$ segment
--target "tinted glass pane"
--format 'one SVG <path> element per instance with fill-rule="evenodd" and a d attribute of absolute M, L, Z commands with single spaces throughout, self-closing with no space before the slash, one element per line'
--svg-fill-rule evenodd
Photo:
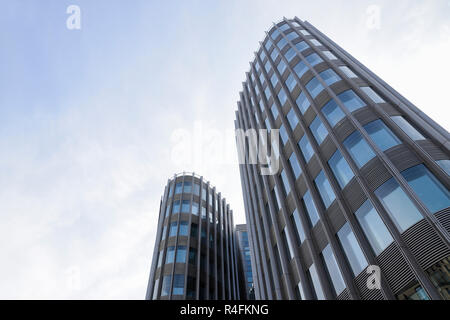
<path fill-rule="evenodd" d="M 314 66 L 319 63 L 323 61 L 316 53 L 314 53 L 306 57 L 307 62 L 312 66 Z"/>
<path fill-rule="evenodd" d="M 307 212 L 312 226 L 316 226 L 315 225 L 319 220 L 319 216 L 315 205 L 309 191 L 307 191 L 303 198 L 303 202 L 305 206 Z"/>
<path fill-rule="evenodd" d="M 290 188 L 286 173 L 284 169 L 283 169 L 281 173 L 281 177 L 283 184 L 286 196 L 287 195 L 288 195 L 290 191 Z"/>
<path fill-rule="evenodd" d="M 338 266 L 338 265 L 331 248 L 328 244 L 322 252 L 322 256 L 325 262 L 326 267 L 329 275 L 332 281 L 333 286 L 337 295 L 338 295 L 344 290 L 346 286 L 342 277 L 342 275 Z"/>
<path fill-rule="evenodd" d="M 317 144 L 319 145 L 324 141 L 328 134 L 328 132 L 319 117 L 316 117 L 312 123 L 311 122 L 310 129 L 311 131 L 316 140 Z"/>
<path fill-rule="evenodd" d="M 360 168 L 366 164 L 370 160 L 375 156 L 375 154 L 367 143 L 362 137 L 358 131 L 356 131 L 348 137 L 344 142 L 344 145 L 358 166 Z"/>
<path fill-rule="evenodd" d="M 286 144 L 288 140 L 288 136 L 285 128 L 284 125 L 281 125 L 280 130 L 280 135 L 284 146 Z"/>
<path fill-rule="evenodd" d="M 320 83 L 317 79 L 318 78 L 313 78 L 311 81 L 310 80 L 306 86 L 306 88 L 312 97 L 315 98 L 318 94 L 324 90 L 323 86 Z"/>
<path fill-rule="evenodd" d="M 181 209 L 183 213 L 189 213 L 190 211 L 190 201 L 188 200 L 183 200 L 182 203 L 182 209 Z"/>
<path fill-rule="evenodd" d="M 177 183 L 175 189 L 175 194 L 183 193 L 182 192 L 182 183 Z"/>
<path fill-rule="evenodd" d="M 296 103 L 300 110 L 303 115 L 306 112 L 310 105 L 309 101 L 303 91 L 299 96 L 296 101 Z"/>
<path fill-rule="evenodd" d="M 393 116 L 392 119 L 412 140 L 423 140 L 426 138 L 421 134 L 408 122 L 401 116 Z"/>
<path fill-rule="evenodd" d="M 325 298 L 320 282 L 315 265 L 313 264 L 310 268 L 309 270 L 311 278 L 313 284 L 313 288 L 315 292 L 316 296 L 318 300 L 325 300 Z"/>
<path fill-rule="evenodd" d="M 179 235 L 182 236 L 187 236 L 188 234 L 188 222 L 186 221 L 182 221 L 180 224 L 180 231 Z"/>
<path fill-rule="evenodd" d="M 290 164 L 293 172 L 296 179 L 300 176 L 302 172 L 301 168 L 299 164 L 296 156 L 294 152 L 289 159 Z"/>
<path fill-rule="evenodd" d="M 184 293 L 184 274 L 175 274 L 174 277 L 173 291 L 172 294 L 175 295 L 183 295 Z"/>
<path fill-rule="evenodd" d="M 176 236 L 177 232 L 177 222 L 173 222 L 170 224 L 169 237 Z"/>
<path fill-rule="evenodd" d="M 339 68 L 350 78 L 357 78 L 357 75 L 350 69 L 346 66 L 340 66 Z"/>
<path fill-rule="evenodd" d="M 422 164 L 408 169 L 402 172 L 403 177 L 408 181 L 408 183 L 428 209 L 430 212 L 435 213 L 450 206 L 450 194 L 446 187 Z"/>
<path fill-rule="evenodd" d="M 278 79 L 275 73 L 274 73 L 271 78 L 271 82 L 273 87 L 275 88 L 278 82 Z"/>
<path fill-rule="evenodd" d="M 323 51 L 324 54 L 328 59 L 333 60 L 337 60 L 336 56 L 329 51 Z"/>
<path fill-rule="evenodd" d="M 348 183 L 354 176 L 354 174 L 347 162 L 342 156 L 339 150 L 337 150 L 333 156 L 332 156 L 328 162 L 331 169 L 339 184 L 341 188 L 344 188 Z"/>
<path fill-rule="evenodd" d="M 328 208 L 335 199 L 336 198 L 330 184 L 323 171 L 321 171 L 315 180 L 315 183 L 323 202 L 326 208 Z"/>
<path fill-rule="evenodd" d="M 306 162 L 309 162 L 314 153 L 314 152 L 310 143 L 306 135 L 304 135 L 302 139 L 298 142 L 300 143 L 298 144 L 301 150 Z"/>
<path fill-rule="evenodd" d="M 322 111 L 325 116 L 332 127 L 334 127 L 339 121 L 345 117 L 344 113 L 333 99 L 331 99 L 322 109 Z"/>
<path fill-rule="evenodd" d="M 280 50 L 282 50 L 287 43 L 286 39 L 282 37 L 278 42 L 277 45 Z"/>
<path fill-rule="evenodd" d="M 341 80 L 341 78 L 331 69 L 327 69 L 319 74 L 320 76 L 328 86 L 330 86 L 334 83 Z"/>
<path fill-rule="evenodd" d="M 445 171 L 448 176 L 450 176 L 450 160 L 440 160 L 435 162 Z"/>
<path fill-rule="evenodd" d="M 387 228 L 379 216 L 377 212 L 368 199 L 356 212 L 355 214 L 370 244 L 376 255 L 380 254 L 390 243 L 392 243 L 393 239 Z"/>
<path fill-rule="evenodd" d="M 381 103 L 385 102 L 378 94 L 374 92 L 372 88 L 368 87 L 361 87 L 361 90 L 365 92 L 375 103 Z"/>
<path fill-rule="evenodd" d="M 277 68 L 280 74 L 282 75 L 283 73 L 286 69 L 286 65 L 283 60 L 281 60 L 278 65 Z"/>
<path fill-rule="evenodd" d="M 365 104 L 352 90 L 348 90 L 338 95 L 338 97 L 350 112 L 352 112 L 365 106 Z"/>
<path fill-rule="evenodd" d="M 167 248 L 166 258 L 166 262 L 165 262 L 166 264 L 171 263 L 175 262 L 174 261 L 175 246 L 171 246 Z"/>
<path fill-rule="evenodd" d="M 186 261 L 186 247 L 184 246 L 178 246 L 176 256 L 176 262 L 179 263 L 185 263 Z"/>
<path fill-rule="evenodd" d="M 359 274 L 367 265 L 367 261 L 348 223 L 346 223 L 341 229 L 338 233 L 338 237 L 343 248 L 348 261 L 355 276 Z"/>
<path fill-rule="evenodd" d="M 296 53 L 294 49 L 292 48 L 291 48 L 286 52 L 285 56 L 286 58 L 289 62 L 295 57 Z"/>
<path fill-rule="evenodd" d="M 278 117 L 279 113 L 278 112 L 277 107 L 274 103 L 271 108 L 271 111 L 274 119 L 276 120 Z"/>
<path fill-rule="evenodd" d="M 390 129 L 386 126 L 382 120 L 376 120 L 365 125 L 364 128 L 373 140 L 378 147 L 383 151 L 387 150 L 401 143 L 401 142 Z"/>
<path fill-rule="evenodd" d="M 393 177 L 376 190 L 375 193 L 380 200 L 393 221 L 401 233 L 417 222 L 424 218 L 410 199 L 404 192 Z"/>
<path fill-rule="evenodd" d="M 305 72 L 306 73 L 308 70 L 308 68 L 303 61 L 300 61 L 294 68 L 294 70 L 298 77 L 301 78 Z"/>
<path fill-rule="evenodd" d="M 167 275 L 163 277 L 163 281 L 161 291 L 161 296 L 168 296 L 170 293 L 171 279 L 171 275 Z"/>
<path fill-rule="evenodd" d="M 296 80 L 295 82 L 294 78 L 292 74 L 287 78 L 286 82 L 287 88 L 288 86 L 289 91 L 291 91 L 295 88 L 296 84 Z"/>
<path fill-rule="evenodd" d="M 287 115 L 287 118 L 289 123 L 292 130 L 296 130 L 295 129 L 299 122 L 297 115 L 296 115 L 294 110 L 293 107 Z"/>
<path fill-rule="evenodd" d="M 294 46 L 298 49 L 297 50 L 301 52 L 308 48 L 309 48 L 308 43 L 307 45 L 305 41 L 302 41 L 298 43 Z"/>
<path fill-rule="evenodd" d="M 306 238 L 303 228 L 298 211 L 295 208 L 294 214 L 293 212 L 292 218 L 298 234 L 299 239 L 299 243 L 302 243 Z"/>
<path fill-rule="evenodd" d="M 283 89 L 281 89 L 278 95 L 278 98 L 280 102 L 281 106 L 282 106 L 286 103 L 287 99 L 286 94 Z"/>

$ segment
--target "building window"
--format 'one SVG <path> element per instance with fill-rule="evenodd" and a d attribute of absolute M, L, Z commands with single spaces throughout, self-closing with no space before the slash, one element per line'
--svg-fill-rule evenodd
<path fill-rule="evenodd" d="M 280 50 L 281 51 L 287 43 L 286 39 L 282 37 L 278 42 L 277 45 Z"/>
<path fill-rule="evenodd" d="M 287 196 L 290 192 L 290 189 L 289 182 L 287 178 L 287 176 L 285 171 L 284 168 L 281 172 L 281 177 L 283 184 L 285 193 Z"/>
<path fill-rule="evenodd" d="M 304 30 L 298 30 L 305 36 L 311 35 L 310 34 L 308 31 Z"/>
<path fill-rule="evenodd" d="M 158 292 L 159 280 L 160 279 L 156 279 L 155 282 L 153 291 L 152 300 L 156 300 Z"/>
<path fill-rule="evenodd" d="M 275 88 L 278 82 L 278 79 L 275 73 L 274 73 L 271 78 L 271 80 L 270 80 L 273 87 Z"/>
<path fill-rule="evenodd" d="M 324 61 L 315 53 L 313 53 L 306 57 L 307 62 L 312 66 L 314 66 Z"/>
<path fill-rule="evenodd" d="M 333 98 L 322 108 L 322 112 L 327 119 L 331 126 L 334 127 L 339 121 L 345 117 L 345 116 L 344 112 L 343 112 Z"/>
<path fill-rule="evenodd" d="M 181 221 L 180 224 L 180 228 L 179 235 L 182 236 L 188 236 L 188 222 L 186 221 Z"/>
<path fill-rule="evenodd" d="M 297 209 L 295 209 L 292 216 L 293 223 L 295 226 L 297 231 L 298 241 L 300 245 L 306 238 L 304 231 L 303 226 L 301 222 L 299 214 Z"/>
<path fill-rule="evenodd" d="M 170 213 L 170 207 L 171 206 L 167 205 L 165 213 L 165 217 L 168 217 Z"/>
<path fill-rule="evenodd" d="M 267 40 L 266 44 L 265 45 L 266 50 L 269 51 L 270 51 L 271 46 L 272 44 L 270 40 Z"/>
<path fill-rule="evenodd" d="M 302 152 L 304 158 L 306 162 L 309 162 L 312 157 L 314 154 L 314 152 L 310 143 L 306 135 L 305 134 L 301 140 L 300 140 L 298 144 Z"/>
<path fill-rule="evenodd" d="M 287 115 L 287 119 L 289 123 L 292 130 L 293 132 L 297 126 L 299 122 L 299 120 L 293 108 L 291 108 L 291 109 Z"/>
<path fill-rule="evenodd" d="M 354 176 L 354 174 L 347 162 L 342 156 L 341 152 L 338 149 L 333 155 L 328 162 L 329 165 L 333 173 L 341 188 L 343 189 Z"/>
<path fill-rule="evenodd" d="M 158 255 L 158 258 L 157 267 L 161 267 L 162 263 L 162 259 L 163 251 L 160 251 Z"/>
<path fill-rule="evenodd" d="M 328 59 L 333 60 L 337 60 L 337 57 L 329 51 L 323 51 L 324 54 Z"/>
<path fill-rule="evenodd" d="M 269 101 L 271 96 L 271 93 L 269 87 L 266 87 L 266 89 L 264 91 L 265 96 L 267 101 Z"/>
<path fill-rule="evenodd" d="M 300 52 L 301 52 L 307 49 L 308 47 L 309 49 L 309 45 L 304 41 L 302 41 L 296 44 L 295 45 L 296 49 Z"/>
<path fill-rule="evenodd" d="M 300 61 L 294 68 L 295 73 L 296 73 L 299 79 L 308 71 L 308 68 L 303 61 Z"/>
<path fill-rule="evenodd" d="M 289 33 L 285 36 L 291 41 L 295 39 L 299 37 L 298 36 L 296 32 L 293 31 Z"/>
<path fill-rule="evenodd" d="M 183 210 L 180 212 L 185 213 L 189 213 L 190 211 L 190 201 L 188 200 L 183 200 L 182 202 L 182 206 L 181 210 Z"/>
<path fill-rule="evenodd" d="M 397 145 L 401 144 L 401 142 L 393 132 L 386 126 L 382 120 L 376 120 L 369 123 L 364 126 L 364 128 L 378 147 L 383 151 L 385 151 Z"/>
<path fill-rule="evenodd" d="M 299 176 L 300 176 L 302 172 L 301 168 L 299 164 L 296 156 L 294 152 L 289 159 L 289 162 L 292 170 L 294 174 L 296 180 Z"/>
<path fill-rule="evenodd" d="M 318 40 L 314 39 L 312 39 L 310 40 L 313 45 L 316 46 L 321 46 L 321 44 Z"/>
<path fill-rule="evenodd" d="M 172 222 L 171 224 L 170 222 L 169 237 L 171 237 L 176 236 L 177 232 L 177 222 Z"/>
<path fill-rule="evenodd" d="M 378 103 L 383 103 L 385 102 L 372 88 L 368 87 L 361 87 L 360 89 L 370 97 L 373 102 Z"/>
<path fill-rule="evenodd" d="M 192 182 L 188 181 L 186 181 L 184 182 L 183 191 L 185 193 L 191 193 L 192 191 Z"/>
<path fill-rule="evenodd" d="M 185 277 L 184 274 L 175 274 L 174 276 L 173 293 L 171 294 L 176 295 L 183 295 L 184 293 L 184 281 Z"/>
<path fill-rule="evenodd" d="M 419 198 L 425 205 L 430 212 L 435 213 L 444 209 L 450 206 L 450 194 L 446 187 L 422 164 L 408 169 L 401 172 L 402 175 Z"/>
<path fill-rule="evenodd" d="M 314 99 L 318 94 L 324 90 L 324 88 L 317 78 L 314 78 L 307 83 L 306 88 L 312 97 Z"/>
<path fill-rule="evenodd" d="M 331 186 L 323 171 L 321 171 L 315 180 L 315 184 L 317 188 L 322 199 L 323 203 L 326 208 L 330 208 L 329 207 L 331 204 L 336 198 Z"/>
<path fill-rule="evenodd" d="M 303 115 L 306 112 L 310 105 L 309 101 L 304 93 L 305 92 L 301 92 L 301 93 L 298 98 L 297 97 L 296 103 Z"/>
<path fill-rule="evenodd" d="M 165 275 L 163 278 L 161 293 L 161 297 L 164 296 L 168 296 L 170 293 L 171 281 L 172 276 L 170 275 Z"/>
<path fill-rule="evenodd" d="M 295 253 L 294 248 L 287 233 L 287 231 L 285 227 L 282 233 L 282 238 L 283 238 L 285 243 L 284 243 L 286 248 L 288 252 L 288 255 L 290 258 L 291 261 L 294 257 Z"/>
<path fill-rule="evenodd" d="M 279 27 L 280 30 L 285 31 L 290 28 L 288 24 L 284 23 L 286 24 L 283 24 L 280 26 Z"/>
<path fill-rule="evenodd" d="M 180 213 L 180 202 L 181 201 L 177 200 L 175 201 L 174 201 L 172 209 L 172 213 L 174 214 L 176 213 Z"/>
<path fill-rule="evenodd" d="M 277 119 L 279 114 L 277 108 L 277 107 L 274 103 L 271 108 L 271 112 L 273 116 L 274 120 L 276 120 Z"/>
<path fill-rule="evenodd" d="M 425 140 L 425 137 L 420 133 L 407 121 L 401 116 L 391 116 L 392 120 L 413 140 Z"/>
<path fill-rule="evenodd" d="M 284 146 L 286 144 L 288 140 L 288 136 L 285 128 L 284 125 L 281 125 L 280 130 L 280 135 Z"/>
<path fill-rule="evenodd" d="M 450 160 L 439 160 L 435 162 L 443 169 L 441 170 L 444 170 L 448 176 L 450 176 Z"/>
<path fill-rule="evenodd" d="M 191 230 L 190 235 L 192 238 L 196 238 L 198 234 L 198 225 L 196 223 L 192 223 L 191 226 Z"/>
<path fill-rule="evenodd" d="M 347 77 L 352 78 L 357 78 L 357 75 L 350 69 L 346 66 L 341 66 L 339 67 L 340 69 Z"/>
<path fill-rule="evenodd" d="M 197 261 L 196 256 L 197 252 L 195 248 L 190 248 L 189 251 L 189 264 L 196 265 L 197 263 Z"/>
<path fill-rule="evenodd" d="M 370 244 L 375 254 L 378 255 L 390 244 L 393 242 L 393 239 L 387 228 L 380 217 L 375 209 L 368 199 L 355 213 L 355 215 L 364 232 L 364 233 Z"/>
<path fill-rule="evenodd" d="M 290 92 L 292 92 L 292 91 L 295 87 L 296 86 L 296 82 L 292 74 L 290 74 L 287 79 L 286 82 L 286 84 Z"/>
<path fill-rule="evenodd" d="M 319 74 L 320 76 L 327 85 L 330 86 L 336 82 L 340 81 L 342 79 L 331 69 L 327 69 Z"/>
<path fill-rule="evenodd" d="M 296 55 L 296 53 L 294 49 L 292 48 L 291 48 L 286 52 L 285 56 L 289 63 Z"/>
<path fill-rule="evenodd" d="M 271 37 L 274 41 L 277 37 L 278 37 L 280 33 L 279 33 L 278 29 L 276 29 L 272 32 Z"/>
<path fill-rule="evenodd" d="M 325 298 L 319 278 L 316 268 L 314 264 L 313 263 L 309 269 L 309 272 L 312 282 L 315 293 L 317 300 L 325 300 Z"/>
<path fill-rule="evenodd" d="M 198 196 L 200 196 L 200 185 L 198 183 L 194 183 L 194 194 Z"/>
<path fill-rule="evenodd" d="M 164 240 L 165 240 L 167 232 L 167 225 L 164 225 L 162 234 L 161 241 Z"/>
<path fill-rule="evenodd" d="M 328 135 L 328 132 L 321 120 L 320 120 L 318 116 L 316 116 L 316 117 L 313 121 L 310 126 L 310 129 L 318 145 L 322 145 L 321 144 L 325 139 Z"/>
<path fill-rule="evenodd" d="M 329 276 L 333 285 L 336 295 L 339 295 L 346 287 L 346 286 L 341 273 L 334 255 L 331 248 L 329 244 L 328 244 L 322 252 L 322 257 L 325 262 L 326 267 Z"/>
<path fill-rule="evenodd" d="M 270 122 L 269 124 L 269 119 L 267 118 L 266 117 L 265 122 L 266 128 L 270 134 L 271 129 Z"/>
<path fill-rule="evenodd" d="M 181 183 L 177 183 L 175 189 L 175 194 L 181 194 L 182 192 L 182 183 L 180 182 Z"/>
<path fill-rule="evenodd" d="M 303 287 L 300 281 L 299 281 L 296 287 L 297 299 L 300 300 L 304 300 L 304 298 L 305 296 Z"/>
<path fill-rule="evenodd" d="M 168 196 L 171 197 L 173 193 L 174 186 L 173 183 L 170 183 L 169 193 Z"/>
<path fill-rule="evenodd" d="M 338 95 L 338 97 L 350 112 L 353 112 L 365 106 L 366 104 L 352 91 L 354 90 L 348 90 Z"/>
<path fill-rule="evenodd" d="M 165 264 L 173 263 L 174 261 L 175 247 L 173 246 L 169 246 L 167 249 L 166 257 L 166 261 Z"/>
<path fill-rule="evenodd" d="M 411 200 L 402 189 L 394 178 L 391 178 L 377 189 L 375 193 L 381 202 L 400 232 L 403 232 L 417 222 L 424 218 L 423 217 Z"/>
<path fill-rule="evenodd" d="M 412 283 L 414 284 L 407 286 L 409 287 L 401 291 L 402 292 L 397 295 L 398 300 L 430 300 L 429 296 L 427 294 L 423 288 L 416 282 Z"/>
<path fill-rule="evenodd" d="M 268 61 L 267 61 L 264 66 L 266 73 L 268 74 L 271 68 L 270 62 Z M 272 54 L 276 53 L 276 50 L 274 50 Z"/>
<path fill-rule="evenodd" d="M 192 212 L 194 215 L 198 215 L 199 213 L 199 203 L 194 201 L 193 203 L 192 201 Z"/>
<path fill-rule="evenodd" d="M 344 145 L 348 151 L 359 168 L 363 167 L 368 161 L 375 157 L 375 154 L 367 143 L 358 131 L 356 131 L 348 137 L 344 142 Z"/>
<path fill-rule="evenodd" d="M 361 272 L 368 264 L 366 259 L 352 231 L 348 222 L 337 232 L 339 240 L 344 251 L 348 261 L 355 276 L 361 273 Z"/>
<path fill-rule="evenodd" d="M 281 76 L 282 74 L 283 76 L 283 74 L 286 69 L 286 65 L 284 61 L 282 60 L 281 59 L 277 67 L 277 68 Z"/>
<path fill-rule="evenodd" d="M 303 203 L 307 212 L 312 226 L 315 226 L 316 224 L 319 220 L 320 219 L 317 210 L 310 193 L 311 192 L 307 191 L 304 196 L 303 199 Z"/>
<path fill-rule="evenodd" d="M 286 104 L 287 98 L 285 91 L 282 89 L 281 89 L 278 95 L 278 98 L 280 102 L 281 107 L 282 106 L 284 106 L 285 102 Z"/>
<path fill-rule="evenodd" d="M 259 55 L 259 56 L 261 60 L 261 61 L 265 61 L 264 60 L 266 56 L 264 51 L 262 50 L 260 54 Z"/>
<path fill-rule="evenodd" d="M 176 263 L 185 263 L 186 261 L 186 247 L 184 246 L 179 246 L 177 247 L 176 258 Z"/>

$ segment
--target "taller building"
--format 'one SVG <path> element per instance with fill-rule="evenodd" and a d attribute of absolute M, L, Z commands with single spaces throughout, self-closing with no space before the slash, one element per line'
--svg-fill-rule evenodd
<path fill-rule="evenodd" d="M 233 220 L 233 213 L 220 192 L 202 177 L 194 174 L 181 173 L 176 175 L 168 181 L 161 201 L 155 245 L 146 296 L 146 300 L 231 300 L 240 299 L 237 262 L 237 250 Z"/>
<path fill-rule="evenodd" d="M 309 23 L 295 18 L 277 23 L 267 33 L 246 76 L 236 114 L 235 127 L 246 132 L 250 129 L 278 129 L 281 137 L 279 150 L 271 150 L 279 155 L 279 170 L 273 175 L 262 175 L 263 164 L 241 164 L 240 168 L 250 245 L 255 261 L 255 295 L 260 299 L 450 299 L 450 197 L 449 193 L 450 173 L 449 133 L 335 43 Z"/>

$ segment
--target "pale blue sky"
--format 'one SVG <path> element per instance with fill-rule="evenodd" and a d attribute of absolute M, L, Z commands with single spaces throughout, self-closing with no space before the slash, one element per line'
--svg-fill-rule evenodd
<path fill-rule="evenodd" d="M 238 94 L 254 53 L 273 21 L 295 16 L 311 22 L 403 94 L 448 130 L 450 126 L 449 108 L 445 98 L 448 84 L 450 41 L 450 2 L 446 0 L 352 1 L 285 1 L 253 0 L 205 1 L 33 0 L 5 0 L 1 2 L 0 25 L 0 216 L 0 252 L 3 258 L 0 267 L 0 298 L 88 298 L 107 298 L 142 299 L 145 293 L 153 248 L 160 197 L 168 178 L 176 172 L 194 170 L 208 179 L 222 192 L 234 210 L 236 223 L 245 223 L 240 182 L 232 130 Z M 71 3 L 81 7 L 81 30 L 68 30 L 66 9 Z M 370 27 L 368 9 L 372 4 L 381 10 L 377 28 Z M 187 155 L 182 148 L 189 143 L 198 149 L 196 155 Z M 216 144 L 204 138 L 201 129 L 216 137 Z"/>

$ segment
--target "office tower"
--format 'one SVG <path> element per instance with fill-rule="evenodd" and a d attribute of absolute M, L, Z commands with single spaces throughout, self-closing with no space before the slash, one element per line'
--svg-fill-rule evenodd
<path fill-rule="evenodd" d="M 239 273 L 239 277 L 241 293 L 240 295 L 242 300 L 254 300 L 255 298 L 253 285 L 252 258 L 249 244 L 247 227 L 244 223 L 243 225 L 236 225 L 236 236 L 238 251 Z"/>
<path fill-rule="evenodd" d="M 199 175 L 183 173 L 176 175 L 168 181 L 161 201 L 156 238 L 146 298 L 150 300 L 206 300 L 239 299 L 235 235 L 233 225 L 233 213 L 229 206 L 219 192 Z"/>
<path fill-rule="evenodd" d="M 255 257 L 254 287 L 257 299 L 449 299 L 450 269 L 450 217 L 449 178 L 450 170 L 449 133 L 311 24 L 295 18 L 277 23 L 268 32 L 259 49 L 243 84 L 235 124 L 236 128 L 249 133 L 248 129 L 280 129 L 280 149 L 271 151 L 279 155 L 279 170 L 273 175 L 262 174 L 261 169 L 266 167 L 261 158 L 259 164 L 245 163 L 240 168 L 250 245 Z M 411 65 L 411 76 L 423 81 L 414 71 Z"/>

